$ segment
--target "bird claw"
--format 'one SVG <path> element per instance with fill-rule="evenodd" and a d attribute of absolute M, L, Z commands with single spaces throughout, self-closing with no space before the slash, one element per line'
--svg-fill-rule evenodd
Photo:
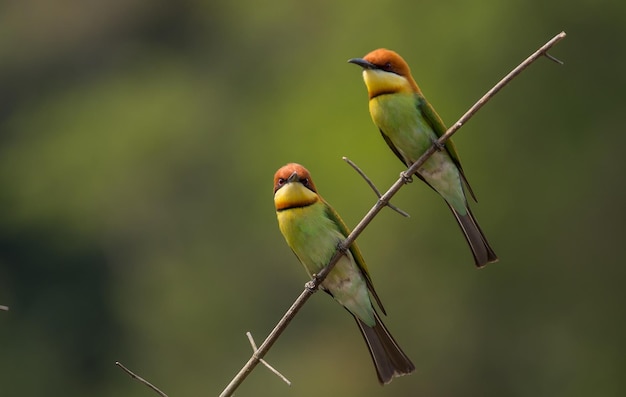
<path fill-rule="evenodd" d="M 411 175 L 407 175 L 405 171 L 404 171 L 400 173 L 400 176 L 403 180 L 405 184 L 408 184 L 413 182 L 413 179 Z"/>
<path fill-rule="evenodd" d="M 432 138 L 431 139 L 432 143 L 437 151 L 441 151 L 444 150 L 445 146 L 444 144 L 440 143 L 438 139 Z"/>
<path fill-rule="evenodd" d="M 313 292 L 315 292 L 316 288 L 316 285 L 315 284 L 312 280 L 305 283 L 305 288 L 310 291 Z M 313 278 L 317 278 L 317 275 L 315 274 L 314 273 Z"/>

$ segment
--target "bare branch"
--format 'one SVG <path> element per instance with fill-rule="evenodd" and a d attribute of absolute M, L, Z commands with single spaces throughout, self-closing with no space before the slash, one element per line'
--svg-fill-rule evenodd
<path fill-rule="evenodd" d="M 343 242 L 338 245 L 337 250 L 325 268 L 310 281 L 306 283 L 305 288 L 268 336 L 263 343 L 220 395 L 220 397 L 231 396 L 244 379 L 254 368 L 275 342 L 299 310 L 313 293 L 317 291 L 319 286 L 337 263 L 339 259 L 373 219 L 389 202 L 392 197 L 404 186 L 433 153 L 442 145 L 459 129 L 492 97 L 514 78 L 541 56 L 546 56 L 548 50 L 566 36 L 565 32 L 561 32 L 541 47 L 508 74 L 482 97 L 425 152 L 422 156 L 400 175 L 399 179 L 382 195 L 376 203 L 357 225 Z"/>
<path fill-rule="evenodd" d="M 127 368 L 121 363 L 116 361 L 115 364 L 127 373 L 131 378 L 135 379 L 141 383 L 142 383 L 157 393 L 162 397 L 168 397 L 166 394 L 159 389 L 143 378 L 137 375 L 133 372 Z"/>
<path fill-rule="evenodd" d="M 353 161 L 348 158 L 344 156 L 342 159 L 355 169 L 363 179 L 367 182 L 370 187 L 374 192 L 380 200 L 381 194 L 377 188 L 373 182 Z M 394 205 L 388 202 L 387 206 L 401 215 L 407 218 L 411 216 L 406 212 L 402 210 Z"/>
<path fill-rule="evenodd" d="M 312 294 L 316 292 L 323 278 L 314 277 L 311 281 L 307 282 L 303 291 L 273 329 L 265 340 L 239 372 L 231 381 L 227 387 L 223 391 L 219 396 L 222 397 L 231 396 L 237 388 L 254 368 L 275 342 L 295 316 L 295 315 Z M 337 251 L 331 261 L 324 270 L 334 264 L 340 257 Z"/>
<path fill-rule="evenodd" d="M 8 306 L 0 305 L 0 310 L 3 311 L 9 311 L 9 307 Z"/>
<path fill-rule="evenodd" d="M 259 361 L 263 364 L 271 371 L 279 377 L 286 383 L 290 386 L 291 382 L 283 375 L 278 371 L 275 369 L 264 360 L 265 359 L 259 358 Z M 250 332 L 246 332 L 246 334 L 253 349 L 254 353 L 256 353 L 258 349 L 254 340 L 251 333 Z"/>

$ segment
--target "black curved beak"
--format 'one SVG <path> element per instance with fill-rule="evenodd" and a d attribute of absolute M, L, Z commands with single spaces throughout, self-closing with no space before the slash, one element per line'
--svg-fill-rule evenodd
<path fill-rule="evenodd" d="M 375 69 L 379 68 L 375 65 L 361 58 L 352 58 L 347 61 L 348 63 L 352 63 L 362 67 L 364 69 Z"/>
<path fill-rule="evenodd" d="M 289 183 L 297 181 L 299 181 L 299 178 L 297 172 L 294 172 L 288 177 L 287 182 Z"/>

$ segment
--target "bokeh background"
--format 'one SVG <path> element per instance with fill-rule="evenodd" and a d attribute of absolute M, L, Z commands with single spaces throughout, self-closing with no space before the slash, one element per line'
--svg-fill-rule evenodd
<path fill-rule="evenodd" d="M 252 353 L 244 332 L 251 331 L 259 344 L 299 293 L 308 278 L 278 231 L 272 201 L 272 175 L 282 164 L 296 160 L 309 168 L 324 196 L 353 227 L 376 201 L 372 191 L 340 157 L 349 156 L 385 191 L 403 168 L 388 149 L 369 118 L 366 93 L 359 68 L 345 62 L 381 46 L 395 49 L 407 59 L 423 92 L 449 125 L 507 72 L 562 29 L 569 35 L 550 52 L 566 63 L 562 66 L 541 58 L 493 99 L 455 137 L 465 169 L 480 201 L 472 207 L 501 262 L 476 271 L 468 248 L 445 204 L 420 182 L 402 189 L 393 202 L 411 214 L 409 220 L 385 209 L 358 240 L 389 314 L 386 323 L 417 367 L 416 373 L 380 388 L 364 344 L 352 319 L 323 293 L 313 296 L 266 358 L 293 382 L 291 388 L 259 366 L 238 390 L 239 396 L 622 396 L 626 394 L 626 256 L 624 92 L 626 85 L 626 3 L 622 1 L 481 1 L 301 2 L 120 0 L 87 2 L 30 0 L 0 3 L 0 303 L 11 309 L 0 313 L 0 396 L 155 396 L 114 365 L 119 360 L 173 396 L 217 396 Z"/>

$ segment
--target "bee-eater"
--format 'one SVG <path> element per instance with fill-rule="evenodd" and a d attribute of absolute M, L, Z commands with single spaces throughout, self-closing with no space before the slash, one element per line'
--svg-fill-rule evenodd
<path fill-rule="evenodd" d="M 310 276 L 320 272 L 328 263 L 333 256 L 339 243 L 347 237 L 349 230 L 334 209 L 318 194 L 308 170 L 296 163 L 290 163 L 280 168 L 274 175 L 274 202 L 280 230 L 289 246 L 303 265 Z M 382 312 L 386 314 L 380 300 L 375 291 L 359 248 L 353 243 L 321 284 L 321 288 L 331 296 L 353 315 L 366 342 L 375 366 L 380 384 L 387 384 L 395 377 L 408 374 L 414 371 L 414 365 L 397 344 L 379 317 L 371 301 L 370 294 L 376 301 Z"/>
<path fill-rule="evenodd" d="M 370 116 L 379 129 L 385 141 L 398 158 L 408 167 L 416 161 L 446 130 L 444 123 L 423 95 L 411 74 L 409 66 L 401 56 L 393 51 L 381 48 L 373 51 L 362 58 L 354 58 L 347 61 L 362 67 L 364 80 L 368 91 Z M 415 174 L 444 198 L 453 213 L 465 236 L 474 256 L 476 266 L 481 267 L 498 259 L 485 237 L 469 208 L 464 189 L 464 185 L 472 197 L 477 200 L 463 172 L 455 146 L 451 140 L 447 140 L 444 147 L 433 154 Z"/>

